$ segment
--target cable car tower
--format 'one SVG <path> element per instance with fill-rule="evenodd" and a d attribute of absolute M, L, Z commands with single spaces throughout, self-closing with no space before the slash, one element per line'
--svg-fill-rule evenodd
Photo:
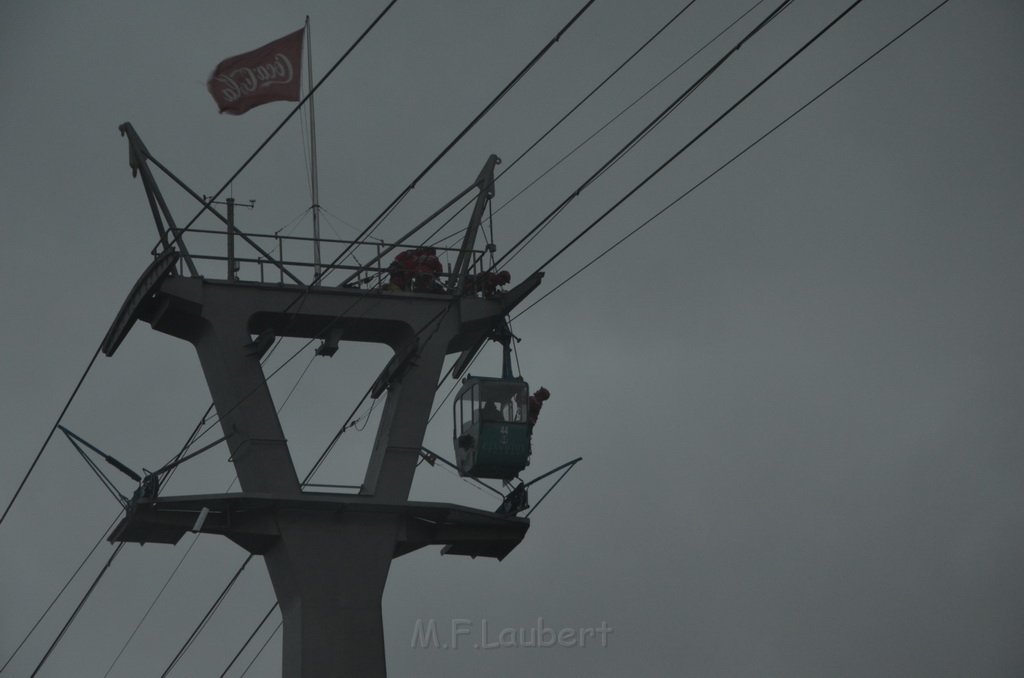
<path fill-rule="evenodd" d="M 146 478 L 110 538 L 111 542 L 176 543 L 188 531 L 221 534 L 265 561 L 283 618 L 283 677 L 296 678 L 331 676 L 375 677 L 386 675 L 381 600 L 392 559 L 428 545 L 442 545 L 446 554 L 504 558 L 523 538 L 530 524 L 516 509 L 491 512 L 454 504 L 410 501 L 409 494 L 445 356 L 461 352 L 456 377 L 485 342 L 505 328 L 505 316 L 541 283 L 539 272 L 501 295 L 488 298 L 463 293 L 474 264 L 474 240 L 493 188 L 496 156 L 491 156 L 475 182 L 458 197 L 477 191 L 475 207 L 455 264 L 442 288 L 429 291 L 388 291 L 381 287 L 307 285 L 231 223 L 228 234 L 240 237 L 260 253 L 260 263 L 280 269 L 281 281 L 242 281 L 234 275 L 240 261 L 229 261 L 225 280 L 200 275 L 196 261 L 225 258 L 191 255 L 154 180 L 150 162 L 191 192 L 151 156 L 129 123 L 120 128 L 128 138 L 131 168 L 141 177 L 160 237 L 155 258 L 132 289 L 105 338 L 102 349 L 110 357 L 138 319 L 149 323 L 155 330 L 190 342 L 197 350 L 242 492 L 191 496 L 160 496 L 158 478 Z M 372 396 L 387 396 L 364 479 L 357 495 L 306 491 L 299 480 L 259 359 L 279 336 L 323 340 L 317 353 L 330 356 L 343 341 L 387 344 L 394 352 L 373 387 Z M 473 379 L 455 407 L 491 394 L 510 409 L 523 390 Z M 490 457 L 479 444 L 476 464 L 461 467 L 470 475 L 510 478 L 508 461 Z M 379 263 L 401 240 L 364 267 L 351 267 L 353 277 L 380 269 Z M 475 427 L 481 446 L 495 432 Z M 502 424 L 519 427 L 521 416 L 506 410 L 511 421 Z M 210 203 L 204 208 L 225 222 Z"/>

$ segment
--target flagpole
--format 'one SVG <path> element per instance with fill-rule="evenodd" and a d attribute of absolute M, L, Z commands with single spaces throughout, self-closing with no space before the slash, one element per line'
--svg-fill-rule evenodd
<path fill-rule="evenodd" d="M 312 92 L 313 86 L 313 80 L 310 27 L 310 20 L 307 14 L 305 22 L 305 36 L 307 56 L 307 80 L 310 93 L 308 97 L 310 129 L 310 145 L 311 181 L 313 221 L 314 273 L 314 280 L 319 280 L 321 276 L 320 231 L 319 225 L 320 209 L 319 201 L 317 149 L 316 142 L 314 100 Z"/>

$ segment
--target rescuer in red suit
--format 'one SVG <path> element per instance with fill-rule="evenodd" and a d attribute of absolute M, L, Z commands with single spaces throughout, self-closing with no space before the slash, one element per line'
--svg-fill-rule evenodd
<path fill-rule="evenodd" d="M 388 271 L 390 275 L 389 283 L 386 289 L 390 291 L 399 291 L 441 292 L 443 289 L 438 281 L 438 276 L 443 272 L 443 268 L 437 256 L 435 248 L 429 247 L 422 247 L 400 252 L 389 267 Z"/>
<path fill-rule="evenodd" d="M 485 272 L 475 275 L 471 274 L 466 276 L 464 287 L 464 293 L 468 295 L 474 295 L 480 293 L 485 298 L 493 298 L 501 293 L 497 288 L 510 282 L 511 278 L 510 274 L 506 271 L 499 272 Z"/>

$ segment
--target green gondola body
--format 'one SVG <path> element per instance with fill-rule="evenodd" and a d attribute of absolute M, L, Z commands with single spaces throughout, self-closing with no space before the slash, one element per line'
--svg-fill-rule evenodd
<path fill-rule="evenodd" d="M 528 385 L 521 379 L 503 379 L 483 377 L 466 377 L 454 404 L 454 441 L 459 474 L 467 477 L 512 480 L 528 465 L 531 452 L 530 426 L 527 422 Z"/>

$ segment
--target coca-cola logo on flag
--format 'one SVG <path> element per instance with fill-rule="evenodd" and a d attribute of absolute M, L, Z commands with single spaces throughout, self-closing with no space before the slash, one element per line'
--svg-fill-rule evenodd
<path fill-rule="evenodd" d="M 273 101 L 296 101 L 300 100 L 301 62 L 304 28 L 252 51 L 225 59 L 217 65 L 207 83 L 207 87 L 222 113 L 241 114 L 256 106 Z"/>

